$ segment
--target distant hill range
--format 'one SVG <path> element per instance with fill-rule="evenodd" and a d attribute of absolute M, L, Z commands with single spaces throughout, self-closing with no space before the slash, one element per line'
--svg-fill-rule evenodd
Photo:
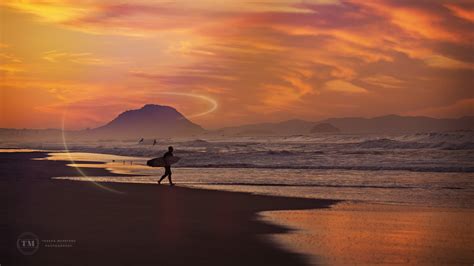
<path fill-rule="evenodd" d="M 241 136 L 258 135 L 299 135 L 322 134 L 332 134 L 336 133 L 355 134 L 371 133 L 404 134 L 423 132 L 444 131 L 474 130 L 474 117 L 472 116 L 453 119 L 441 119 L 426 117 L 415 117 L 390 115 L 371 118 L 361 118 L 357 117 L 337 118 L 331 118 L 316 122 L 300 120 L 291 120 L 275 123 L 263 123 L 224 128 L 213 132 L 222 135 L 237 135 Z"/>
<path fill-rule="evenodd" d="M 338 128 L 329 123 L 318 123 L 312 127 L 309 133 L 313 134 L 326 133 L 339 133 L 341 130 Z"/>
<path fill-rule="evenodd" d="M 99 139 L 128 139 L 169 137 L 218 136 L 271 136 L 327 134 L 363 134 L 367 133 L 382 134 L 406 134 L 424 132 L 434 132 L 468 130 L 474 130 L 474 116 L 465 117 L 454 119 L 439 119 L 427 117 L 414 117 L 391 115 L 369 118 L 352 117 L 327 119 L 316 122 L 295 119 L 274 123 L 262 123 L 223 128 L 216 130 L 206 130 L 192 122 L 172 107 L 159 105 L 148 104 L 139 109 L 126 111 L 120 114 L 114 119 L 103 126 L 92 129 L 66 132 L 68 137 L 73 137 Z M 0 129 L 0 145 L 2 140 L 17 139 L 25 139 L 34 141 L 39 139 L 54 138 L 61 138 L 62 130 L 54 129 L 39 130 L 35 129 Z"/>

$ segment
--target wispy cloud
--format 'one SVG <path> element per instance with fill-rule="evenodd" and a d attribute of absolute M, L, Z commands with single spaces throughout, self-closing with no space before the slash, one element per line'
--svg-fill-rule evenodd
<path fill-rule="evenodd" d="M 438 55 L 434 55 L 429 57 L 425 58 L 425 63 L 429 66 L 442 68 L 455 69 L 474 69 L 474 63 L 465 62 L 458 60 L 453 59 L 445 56 Z"/>
<path fill-rule="evenodd" d="M 445 8 L 446 7 L 451 11 L 458 17 L 466 20 L 470 22 L 474 23 L 474 4 L 471 2 L 466 1 L 460 5 L 454 4 L 445 4 Z"/>
<path fill-rule="evenodd" d="M 379 75 L 370 76 L 362 78 L 360 80 L 366 83 L 377 87 L 388 88 L 402 88 L 406 86 L 406 83 L 402 80 L 396 78 L 392 76 L 377 74 Z"/>
<path fill-rule="evenodd" d="M 96 57 L 91 53 L 84 52 L 80 53 L 70 53 L 53 50 L 43 53 L 42 58 L 47 61 L 53 63 L 60 63 L 69 62 L 78 64 L 95 65 L 109 65 L 118 62 L 111 60 L 107 60 L 102 58 Z"/>
<path fill-rule="evenodd" d="M 325 83 L 324 89 L 331 91 L 347 93 L 368 93 L 368 90 L 359 86 L 357 86 L 349 82 L 342 80 L 332 80 Z"/>
<path fill-rule="evenodd" d="M 6 50 L 9 46 L 9 45 L 2 43 L 0 43 L 0 74 L 6 75 L 10 75 L 15 73 L 24 71 L 24 68 L 22 60 L 17 56 L 11 53 Z"/>

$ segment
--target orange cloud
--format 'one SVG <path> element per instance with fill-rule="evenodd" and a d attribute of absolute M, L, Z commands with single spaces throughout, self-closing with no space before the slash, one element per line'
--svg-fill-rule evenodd
<path fill-rule="evenodd" d="M 405 6 L 397 5 L 394 1 L 393 5 L 391 1 L 382 1 L 378 2 L 368 1 L 356 1 L 356 2 L 372 9 L 380 14 L 389 18 L 390 22 L 409 33 L 411 33 L 423 38 L 438 40 L 457 42 L 466 40 L 457 30 L 448 29 L 444 23 L 445 21 L 443 16 L 434 12 L 426 5 L 429 8 L 421 8 L 417 6 Z"/>
<path fill-rule="evenodd" d="M 361 81 L 374 86 L 385 88 L 392 88 L 396 89 L 398 88 L 402 88 L 405 86 L 405 82 L 392 76 L 377 74 L 379 75 L 377 75 L 361 78 Z"/>
<path fill-rule="evenodd" d="M 368 90 L 359 86 L 357 86 L 349 82 L 341 80 L 332 80 L 325 83 L 324 89 L 331 91 L 347 93 L 351 94 L 356 93 L 368 93 Z"/>
<path fill-rule="evenodd" d="M 0 43 L 0 74 L 6 75 L 10 75 L 15 73 L 24 71 L 24 67 L 22 63 L 23 63 L 21 59 L 14 55 L 5 51 L 9 46 L 9 45 L 2 43 Z"/>
<path fill-rule="evenodd" d="M 446 4 L 445 6 L 457 16 L 470 22 L 474 23 L 474 8 L 472 5 L 471 8 L 464 8 L 460 6 L 453 4 Z"/>
<path fill-rule="evenodd" d="M 295 102 L 299 102 L 304 95 L 319 93 L 309 84 L 302 80 L 302 78 L 295 76 L 286 76 L 282 78 L 286 83 L 285 85 L 271 84 L 264 84 L 263 87 L 264 94 L 262 103 L 265 104 L 267 108 L 272 107 L 268 109 L 290 108 Z"/>
<path fill-rule="evenodd" d="M 428 65 L 434 67 L 453 69 L 474 69 L 474 63 L 470 63 L 464 62 L 447 57 L 439 55 L 435 55 L 425 58 L 424 62 Z"/>
<path fill-rule="evenodd" d="M 47 61 L 52 63 L 63 62 L 69 62 L 78 64 L 103 65 L 110 65 L 117 62 L 110 60 L 106 60 L 101 58 L 95 57 L 90 53 L 74 53 L 62 52 L 54 50 L 43 53 L 42 58 Z"/>

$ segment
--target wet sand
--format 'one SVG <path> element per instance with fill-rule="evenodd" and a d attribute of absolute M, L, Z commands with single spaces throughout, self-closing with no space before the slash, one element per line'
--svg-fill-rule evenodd
<path fill-rule="evenodd" d="M 283 247 L 307 254 L 311 254 L 312 264 L 351 265 L 395 264 L 436 265 L 471 265 L 474 261 L 474 211 L 470 209 L 452 208 L 432 208 L 424 207 L 344 202 L 336 205 L 329 209 L 315 210 L 279 211 L 263 213 L 262 220 L 301 229 L 288 234 L 278 234 L 270 237 Z"/>
<path fill-rule="evenodd" d="M 25 153 L 0 153 L 0 171 L 2 191 L 0 201 L 7 206 L 1 208 L 2 221 L 7 221 L 1 228 L 0 265 L 304 265 L 310 262 L 305 256 L 283 249 L 263 236 L 288 232 L 288 228 L 263 222 L 257 218 L 260 211 L 327 208 L 337 201 L 262 196 L 240 193 L 185 188 L 179 186 L 131 184 L 104 184 L 109 188 L 123 193 L 112 193 L 90 182 L 59 181 L 49 179 L 55 176 L 72 176 L 80 174 L 73 168 L 66 166 L 67 162 L 30 159 L 45 157 L 45 152 Z M 17 237 L 24 232 L 31 232 L 38 236 L 41 245 L 35 255 L 25 256 L 19 252 L 16 245 Z M 105 170 L 97 168 L 83 168 L 83 172 L 88 175 L 112 175 Z M 62 240 L 67 240 L 66 245 L 57 245 Z"/>

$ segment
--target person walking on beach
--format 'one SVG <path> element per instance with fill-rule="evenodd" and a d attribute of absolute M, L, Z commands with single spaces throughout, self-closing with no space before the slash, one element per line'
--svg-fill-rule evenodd
<path fill-rule="evenodd" d="M 161 184 L 161 182 L 164 178 L 168 176 L 168 179 L 171 186 L 175 185 L 173 184 L 171 176 L 172 176 L 171 167 L 170 162 L 169 164 L 168 158 L 173 156 L 173 147 L 169 145 L 168 150 L 163 156 L 163 158 L 165 162 L 165 167 L 164 165 L 165 171 L 165 172 L 158 182 L 158 184 Z"/>

